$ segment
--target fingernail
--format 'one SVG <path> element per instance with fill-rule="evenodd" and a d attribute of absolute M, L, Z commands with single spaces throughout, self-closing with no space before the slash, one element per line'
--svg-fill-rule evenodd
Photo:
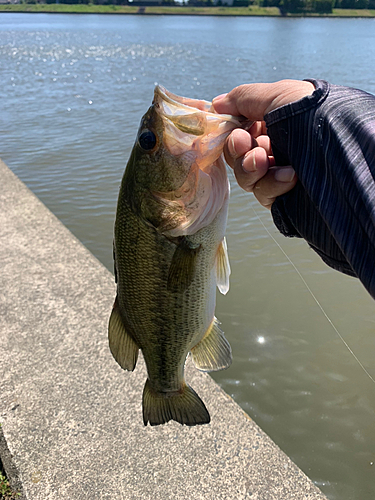
<path fill-rule="evenodd" d="M 287 167 L 283 168 L 278 168 L 275 173 L 275 179 L 279 182 L 283 182 L 287 183 L 292 181 L 293 180 L 295 175 L 295 171 L 290 167 Z"/>
<path fill-rule="evenodd" d="M 252 172 L 252 173 L 257 171 L 257 167 L 255 158 L 255 154 L 251 154 L 251 157 L 249 158 L 251 152 L 249 152 L 245 154 L 245 155 L 242 162 L 242 167 L 245 172 Z"/>
<path fill-rule="evenodd" d="M 229 137 L 228 146 L 228 150 L 230 154 L 233 158 L 237 158 L 237 153 L 235 148 L 233 136 L 232 135 Z"/>
<path fill-rule="evenodd" d="M 221 94 L 215 97 L 212 101 L 214 103 L 215 103 L 223 99 L 227 94 L 228 93 L 224 93 L 222 94 Z"/>

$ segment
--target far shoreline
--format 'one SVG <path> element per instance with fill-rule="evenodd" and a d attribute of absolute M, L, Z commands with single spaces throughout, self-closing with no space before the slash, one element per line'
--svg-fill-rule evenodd
<path fill-rule="evenodd" d="M 275 17 L 291 19 L 292 18 L 375 18 L 375 10 L 365 9 L 333 9 L 333 12 L 328 14 L 310 13 L 293 14 L 281 15 L 279 9 L 275 7 L 260 7 L 256 6 L 242 7 L 204 7 L 182 6 L 141 6 L 104 5 L 82 4 L 0 4 L 0 13 L 29 13 L 36 14 L 40 13 L 49 14 L 94 14 L 119 15 L 160 16 L 164 15 L 191 16 L 234 17 Z"/>

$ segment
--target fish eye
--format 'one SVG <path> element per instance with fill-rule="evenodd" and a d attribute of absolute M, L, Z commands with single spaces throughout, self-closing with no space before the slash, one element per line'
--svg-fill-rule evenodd
<path fill-rule="evenodd" d="M 154 133 L 150 130 L 146 129 L 140 135 L 138 139 L 139 144 L 143 150 L 148 151 L 150 151 L 155 147 L 156 143 L 156 137 Z"/>

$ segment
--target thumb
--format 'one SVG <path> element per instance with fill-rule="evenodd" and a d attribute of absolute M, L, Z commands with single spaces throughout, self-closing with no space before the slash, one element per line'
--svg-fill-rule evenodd
<path fill-rule="evenodd" d="M 220 95 L 212 100 L 213 106 L 216 112 L 222 114 L 228 114 L 236 116 L 244 116 L 253 121 L 262 121 L 266 110 L 272 100 L 272 94 L 270 87 L 271 84 L 246 84 L 237 87 L 227 94 Z"/>

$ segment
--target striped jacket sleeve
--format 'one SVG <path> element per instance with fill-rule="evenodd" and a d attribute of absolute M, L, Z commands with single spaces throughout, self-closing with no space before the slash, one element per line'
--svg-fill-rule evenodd
<path fill-rule="evenodd" d="M 293 165 L 299 180 L 295 188 L 288 193 L 277 198 L 272 207 L 272 216 L 277 227 L 286 236 L 303 237 L 328 265 L 342 272 L 359 278 L 371 295 L 375 298 L 375 97 L 363 91 L 332 85 L 325 81 L 311 80 L 315 87 L 314 94 L 277 109 L 264 116 L 277 165 Z"/>

